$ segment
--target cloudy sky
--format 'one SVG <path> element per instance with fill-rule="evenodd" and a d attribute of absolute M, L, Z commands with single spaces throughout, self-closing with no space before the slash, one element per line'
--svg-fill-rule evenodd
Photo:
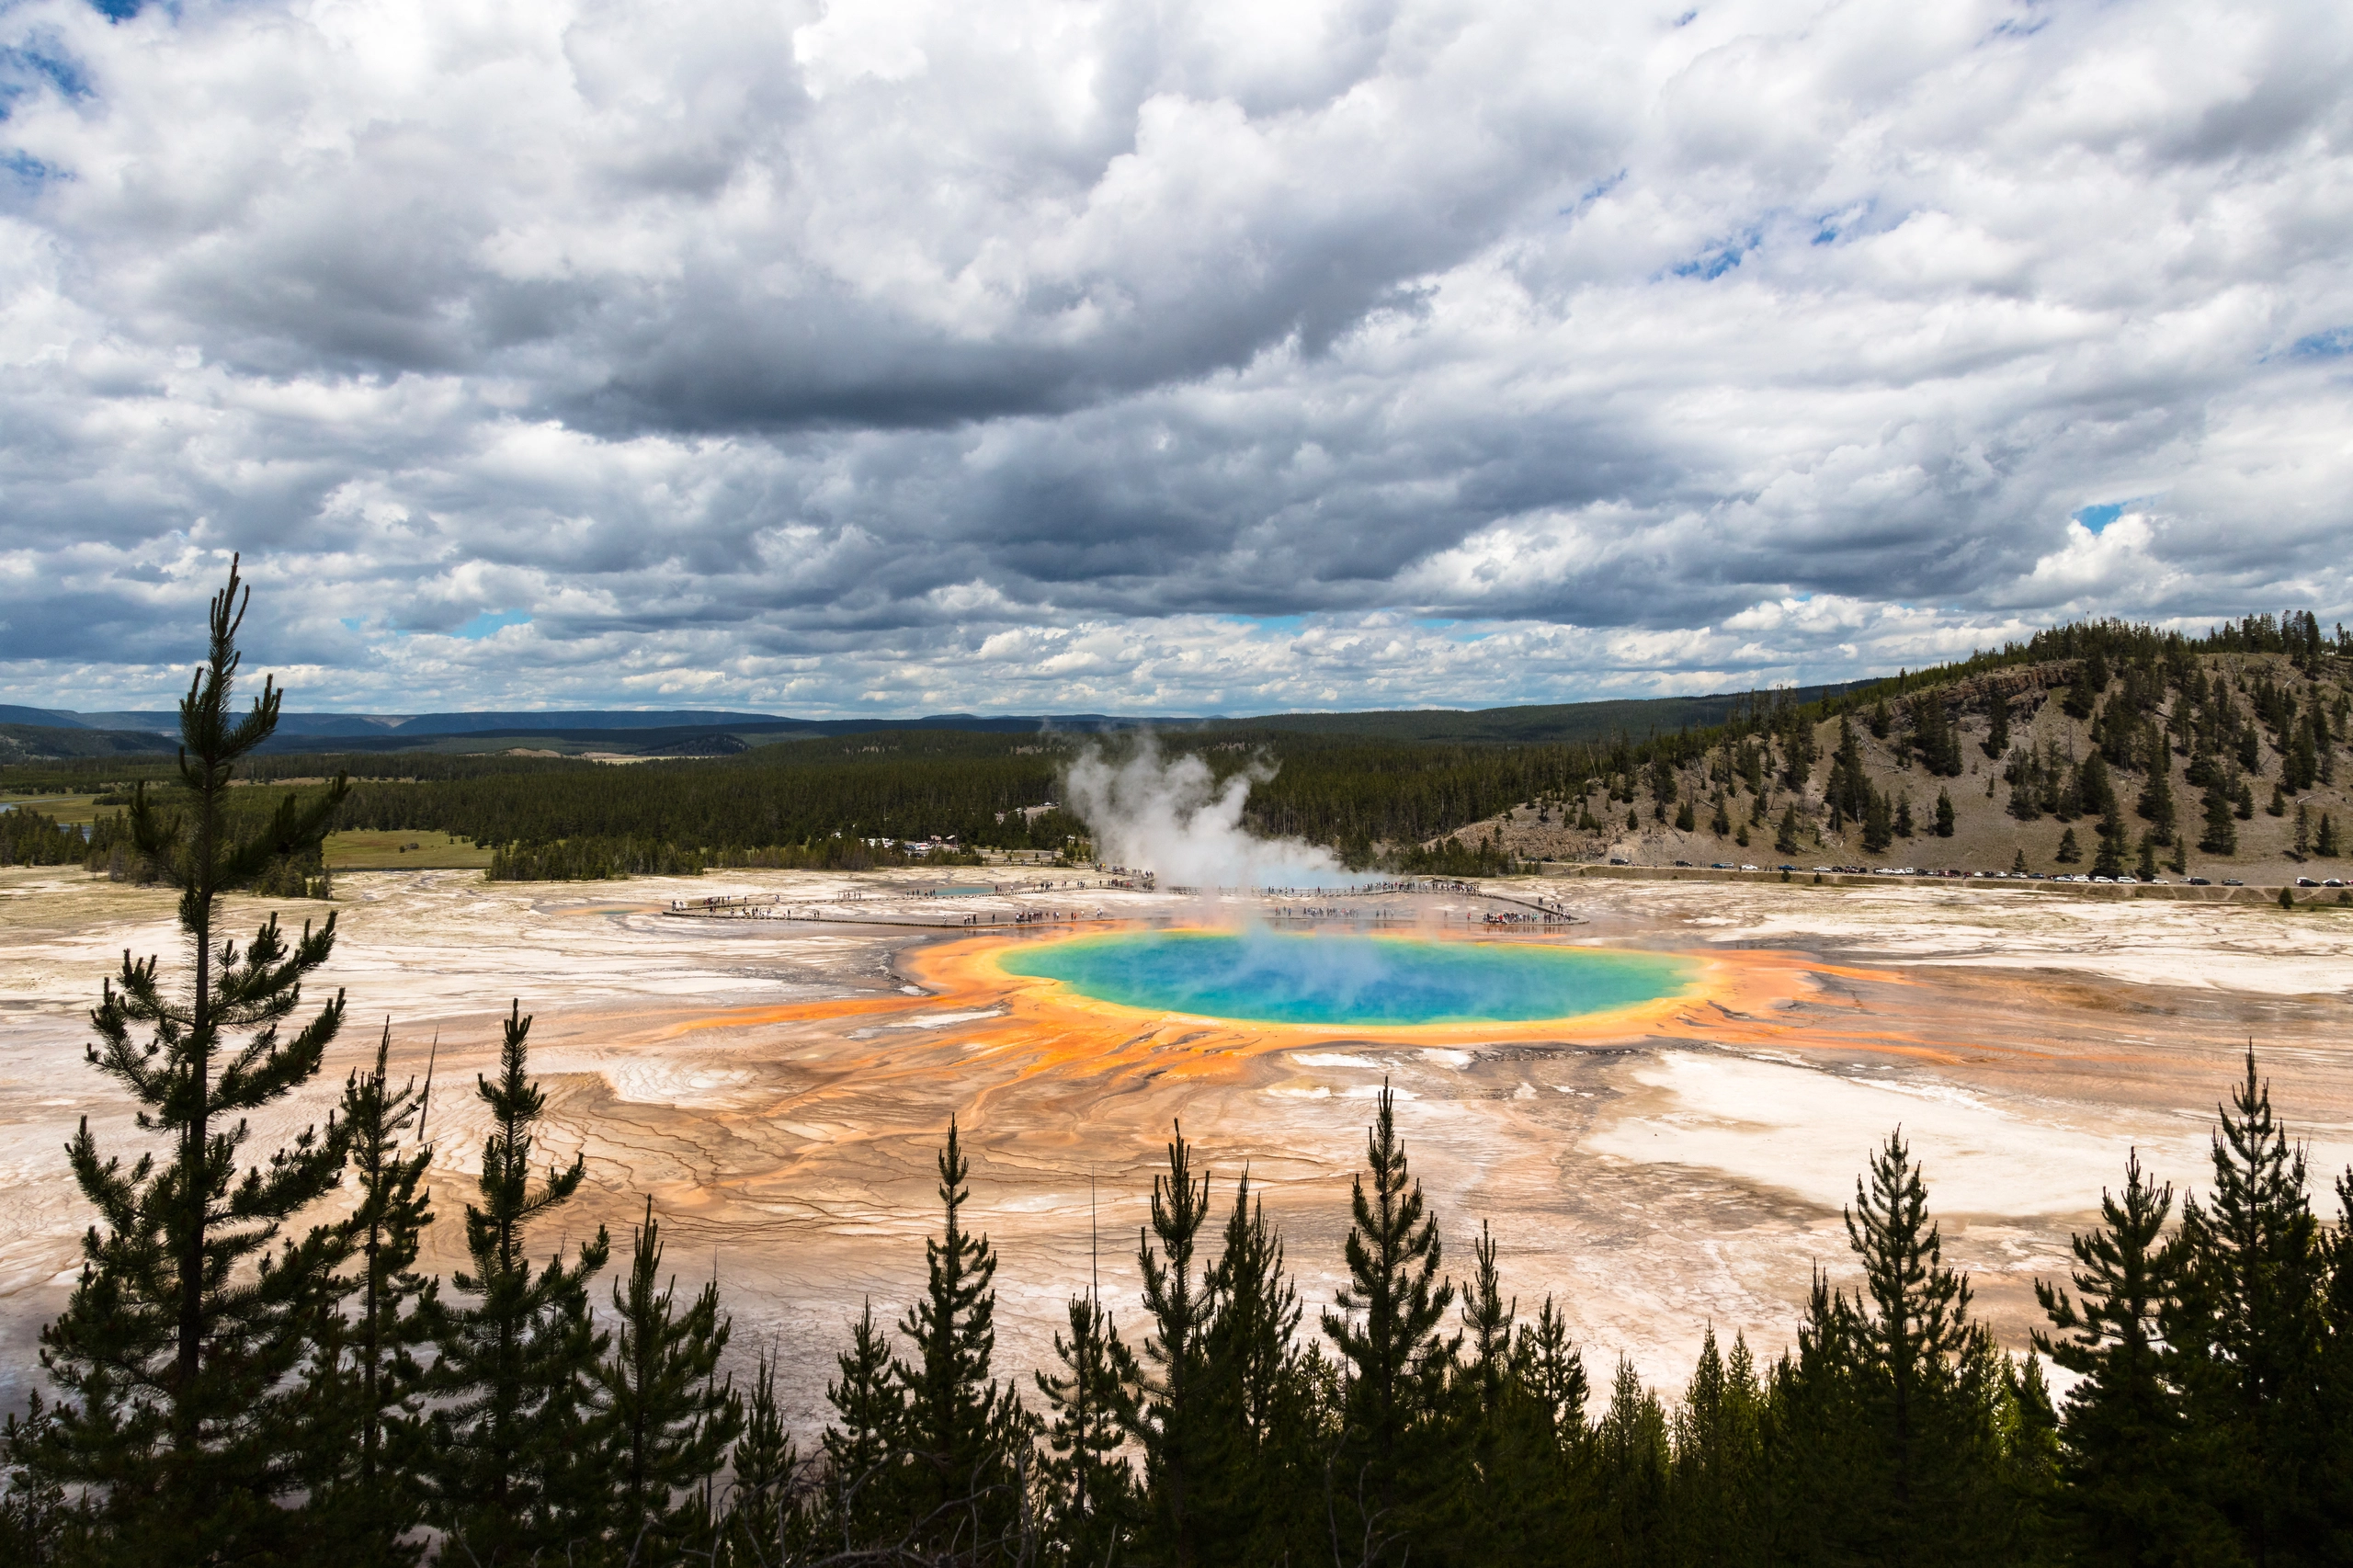
<path fill-rule="evenodd" d="M 722 706 L 818 715 L 956 710 L 1178 712 L 1558 700 L 1834 678 L 1929 662 L 2086 612 L 2181 622 L 2291 607 L 2353 621 L 2353 8 L 2325 0 L 1891 0 L 1565 5 L 1560 0 L 0 0 L 0 699 L 87 709 L 149 704 L 183 682 L 204 598 L 239 549 L 257 585 L 249 642 L 307 708 Z"/>

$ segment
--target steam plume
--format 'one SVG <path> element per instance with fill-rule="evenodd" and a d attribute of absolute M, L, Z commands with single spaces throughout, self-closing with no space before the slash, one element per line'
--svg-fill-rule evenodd
<path fill-rule="evenodd" d="M 1068 770 L 1067 793 L 1070 807 L 1093 831 L 1099 857 L 1109 862 L 1154 871 L 1163 886 L 1323 886 L 1344 882 L 1347 876 L 1331 852 L 1299 839 L 1263 839 L 1243 827 L 1241 819 L 1251 787 L 1274 777 L 1274 765 L 1258 758 L 1218 786 L 1208 765 L 1196 754 L 1166 759 L 1148 733 L 1122 760 L 1114 761 L 1097 745 L 1089 745 Z"/>

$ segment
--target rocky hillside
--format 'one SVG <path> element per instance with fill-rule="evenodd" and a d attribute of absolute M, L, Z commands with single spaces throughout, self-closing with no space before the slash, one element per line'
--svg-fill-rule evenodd
<path fill-rule="evenodd" d="M 1961 681 L 1865 698 L 1837 717 L 1777 727 L 1769 718 L 1677 767 L 1663 764 L 1592 780 L 1583 799 L 1541 800 L 1457 831 L 1462 843 L 1494 842 L 1524 859 L 1833 864 L 2061 872 L 2154 866 L 2170 881 L 2188 874 L 2264 885 L 2353 872 L 2353 756 L 2343 744 L 2353 711 L 2353 662 L 2335 654 L 2176 653 L 2110 663 L 2103 657 L 2001 668 Z"/>

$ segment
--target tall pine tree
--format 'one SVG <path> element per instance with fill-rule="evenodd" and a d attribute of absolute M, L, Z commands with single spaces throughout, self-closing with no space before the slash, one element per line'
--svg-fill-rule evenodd
<path fill-rule="evenodd" d="M 12 1454 L 41 1485 L 73 1489 L 85 1500 L 85 1520 L 122 1561 L 187 1561 L 282 1552 L 304 1527 L 284 1502 L 316 1480 L 317 1404 L 293 1375 L 313 1346 L 342 1252 L 341 1233 L 324 1226 L 280 1242 L 287 1222 L 337 1185 L 347 1131 L 331 1118 L 259 1164 L 242 1165 L 250 1113 L 276 1104 L 314 1076 L 345 1016 L 341 994 L 287 1037 L 279 1029 L 300 1010 L 301 983 L 330 958 L 335 920 L 289 943 L 273 915 L 243 949 L 215 933 L 217 901 L 286 858 L 314 854 L 347 789 L 343 778 L 302 805 L 290 793 L 259 831 L 239 831 L 227 806 L 237 766 L 275 733 L 282 697 L 270 679 L 243 718 L 233 715 L 238 636 L 250 596 L 233 560 L 226 587 L 210 602 L 209 652 L 181 704 L 178 774 L 186 806 L 166 811 L 142 782 L 131 801 L 128 825 L 141 860 L 178 892 L 177 915 L 192 969 L 181 984 L 129 954 L 90 1018 L 98 1039 L 87 1060 L 138 1101 L 138 1129 L 161 1142 L 129 1166 L 102 1153 L 85 1119 L 67 1149 L 75 1182 L 98 1216 L 84 1240 L 84 1269 L 63 1315 L 41 1332 L 43 1365 L 64 1396 L 13 1435 Z"/>
<path fill-rule="evenodd" d="M 1366 1144 L 1370 1193 L 1361 1174 L 1352 1187 L 1352 1224 L 1344 1247 L 1349 1279 L 1321 1321 L 1347 1368 L 1346 1435 L 1336 1504 L 1358 1513 L 1366 1534 L 1402 1527 L 1427 1481 L 1428 1451 L 1459 1341 L 1440 1338 L 1439 1328 L 1455 1298 L 1454 1285 L 1441 1276 L 1442 1250 L 1437 1220 L 1427 1215 L 1420 1184 L 1414 1180 L 1395 1127 L 1392 1092 L 1384 1081 Z"/>
<path fill-rule="evenodd" d="M 2172 1187 L 2150 1183 L 2134 1152 L 2128 1161 L 2124 1191 L 2102 1193 L 2102 1230 L 2072 1237 L 2074 1292 L 2037 1280 L 2037 1296 L 2058 1335 L 2035 1333 L 2035 1346 L 2078 1379 L 2063 1404 L 2059 1513 L 2064 1542 L 2076 1562 L 2117 1568 L 2150 1568 L 2224 1560 L 2230 1545 L 2201 1505 L 2185 1449 L 2186 1426 L 2164 1324 L 2178 1309 L 2185 1254 L 2163 1233 L 2175 1199 Z"/>
<path fill-rule="evenodd" d="M 341 1105 L 358 1202 L 341 1228 L 351 1270 L 338 1280 L 339 1308 L 321 1342 L 313 1375 L 338 1437 L 321 1456 L 328 1469 L 317 1484 L 313 1545 L 334 1540 L 333 1556 L 350 1564 L 414 1562 L 423 1548 L 403 1539 L 418 1518 L 421 1503 L 413 1482 L 409 1436 L 424 1372 L 416 1353 L 430 1340 L 438 1284 L 415 1268 L 432 1213 L 425 1178 L 433 1153 L 422 1140 L 431 1081 L 393 1085 L 389 1078 L 390 1025 L 386 1023 L 370 1069 L 349 1074 Z"/>
<path fill-rule="evenodd" d="M 1207 1439 L 1199 1385 L 1204 1377 L 1205 1338 L 1215 1309 L 1206 1278 L 1193 1263 L 1197 1241 L 1210 1213 L 1207 1174 L 1194 1177 L 1191 1151 L 1178 1124 L 1166 1149 L 1168 1173 L 1155 1178 L 1151 1200 L 1149 1238 L 1139 1234 L 1139 1265 L 1152 1328 L 1144 1342 L 1145 1359 L 1157 1371 L 1147 1380 L 1134 1430 L 1144 1453 L 1154 1542 L 1167 1561 L 1187 1568 L 1198 1561 L 1188 1502 L 1190 1483 L 1204 1458 Z"/>
<path fill-rule="evenodd" d="M 910 1308 L 899 1328 L 915 1357 L 895 1364 L 894 1376 L 905 1402 L 905 1438 L 917 1461 L 913 1468 L 915 1542 L 928 1551 L 954 1542 L 957 1550 L 1001 1554 L 1018 1543 L 1027 1523 L 1019 1465 L 1027 1447 L 1026 1418 L 1013 1395 L 993 1379 L 995 1255 L 985 1234 L 975 1235 L 965 1228 L 961 1210 L 970 1199 L 969 1166 L 953 1118 L 946 1144 L 936 1158 L 944 1226 L 938 1238 L 926 1241 L 927 1280 L 925 1295 Z"/>
<path fill-rule="evenodd" d="M 1049 1560 L 1078 1567 L 1122 1561 L 1134 1528 L 1137 1507 L 1132 1473 L 1121 1452 L 1137 1413 L 1141 1369 L 1095 1288 L 1068 1301 L 1068 1334 L 1055 1333 L 1053 1346 L 1060 1370 L 1034 1374 L 1046 1405 L 1045 1522 Z"/>
<path fill-rule="evenodd" d="M 476 1562 L 517 1562 L 564 1552 L 597 1533 L 607 1489 L 592 1440 L 595 1371 L 608 1339 L 594 1328 L 586 1285 L 609 1258 L 609 1238 L 603 1228 L 566 1263 L 560 1249 L 534 1274 L 526 1231 L 571 1199 L 585 1179 L 585 1159 L 549 1171 L 535 1191 L 531 1160 L 546 1096 L 528 1074 L 529 1019 L 516 1003 L 504 1023 L 498 1077 L 477 1076 L 477 1093 L 493 1118 L 478 1180 L 480 1200 L 466 1208 L 465 1231 L 471 1269 L 451 1274 L 458 1300 L 437 1302 L 433 1321 L 437 1360 L 424 1387 L 433 1399 L 422 1460 L 430 1519 Z"/>
<path fill-rule="evenodd" d="M 2189 1256 L 2180 1303 L 2167 1334 L 2181 1358 L 2189 1421 L 2205 1459 L 2211 1496 L 2232 1522 L 2246 1557 L 2256 1565 L 2316 1562 L 2327 1535 L 2314 1471 L 2320 1429 L 2322 1236 L 2310 1205 L 2303 1152 L 2290 1145 L 2274 1116 L 2250 1048 L 2244 1074 L 2212 1138 L 2213 1185 L 2205 1200 L 2184 1202 L 2181 1241 Z"/>
<path fill-rule="evenodd" d="M 665 1561 L 691 1549 L 707 1550 L 716 1516 L 709 1490 L 745 1425 L 743 1403 L 717 1369 L 732 1333 L 731 1321 L 719 1311 L 717 1279 L 709 1280 L 682 1312 L 676 1304 L 676 1280 L 659 1281 L 664 1245 L 649 1198 L 642 1222 L 633 1233 L 631 1266 L 626 1281 L 616 1280 L 612 1290 L 615 1328 L 611 1353 L 600 1369 L 615 1544 L 639 1561 Z"/>

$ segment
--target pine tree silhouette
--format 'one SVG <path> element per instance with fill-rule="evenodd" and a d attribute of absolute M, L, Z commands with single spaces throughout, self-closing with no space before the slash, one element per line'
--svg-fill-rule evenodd
<path fill-rule="evenodd" d="M 2166 1330 L 2179 1354 L 2190 1419 L 2204 1449 L 2211 1495 L 2234 1528 L 2243 1552 L 2256 1564 L 2308 1561 L 2319 1551 L 2327 1527 L 2319 1509 L 2314 1472 L 2319 1434 L 2322 1234 L 2310 1207 L 2304 1154 L 2287 1142 L 2249 1049 L 2244 1073 L 2211 1139 L 2212 1186 L 2205 1200 L 2184 1202 L 2181 1242 L 2189 1258 L 2178 1310 Z"/>
<path fill-rule="evenodd" d="M 593 1411 L 594 1373 L 608 1337 L 595 1331 L 586 1286 L 609 1257 L 609 1238 L 602 1227 L 567 1266 L 559 1249 L 535 1276 L 528 1253 L 527 1229 L 568 1201 L 585 1177 L 585 1159 L 549 1168 L 543 1184 L 532 1188 L 532 1154 L 546 1096 L 528 1074 L 529 1019 L 516 1003 L 504 1021 L 498 1077 L 477 1076 L 477 1096 L 492 1114 L 475 1201 L 466 1206 L 465 1231 L 471 1271 L 454 1271 L 449 1281 L 462 1301 L 438 1302 L 433 1320 L 437 1361 L 424 1386 L 432 1399 L 423 1465 L 430 1518 L 479 1562 L 517 1562 L 562 1550 L 597 1532 L 606 1478 L 579 1437 Z"/>
<path fill-rule="evenodd" d="M 129 953 L 90 1017 L 97 1038 L 87 1060 L 138 1101 L 137 1127 L 164 1142 L 131 1165 L 102 1155 L 85 1118 L 66 1150 L 76 1184 L 98 1214 L 83 1243 L 84 1269 L 63 1314 L 41 1332 L 42 1363 L 65 1397 L 53 1407 L 35 1402 L 10 1448 L 40 1485 L 76 1489 L 127 1560 L 179 1561 L 282 1551 L 303 1529 L 299 1511 L 280 1506 L 317 1478 L 314 1403 L 292 1375 L 306 1355 L 344 1246 L 340 1231 L 324 1226 L 280 1244 L 284 1225 L 338 1183 L 348 1131 L 331 1117 L 261 1163 L 240 1167 L 249 1113 L 277 1103 L 313 1077 L 345 1016 L 341 993 L 288 1038 L 279 1029 L 301 1007 L 301 983 L 330 959 L 335 919 L 289 942 L 273 915 L 244 948 L 215 937 L 216 902 L 285 857 L 314 853 L 348 787 L 342 778 L 303 804 L 290 793 L 260 831 L 239 834 L 226 809 L 236 767 L 275 733 L 282 696 L 269 678 L 244 718 L 232 718 L 239 632 L 249 598 L 233 560 L 226 587 L 210 602 L 209 651 L 180 706 L 179 779 L 188 805 L 165 811 L 141 782 L 129 804 L 128 827 L 142 864 L 179 892 L 176 915 L 194 965 L 184 990 Z"/>
<path fill-rule="evenodd" d="M 1194 1267 L 1197 1239 L 1209 1216 L 1208 1176 L 1192 1175 L 1192 1153 L 1178 1124 L 1166 1151 L 1168 1172 L 1154 1178 L 1149 1236 L 1140 1233 L 1138 1259 L 1152 1330 L 1144 1341 L 1144 1359 L 1156 1370 L 1146 1380 L 1133 1430 L 1145 1456 L 1146 1483 L 1156 1531 L 1171 1562 L 1188 1568 L 1198 1558 L 1188 1510 L 1188 1485 L 1205 1456 L 1206 1436 L 1199 1386 L 1205 1373 L 1205 1339 L 1215 1308 L 1206 1279 Z"/>
<path fill-rule="evenodd" d="M 1343 1498 L 1360 1486 L 1365 1525 L 1410 1501 L 1409 1465 L 1439 1405 L 1460 1339 L 1441 1340 L 1438 1331 L 1456 1295 L 1452 1282 L 1441 1277 L 1442 1251 L 1438 1222 L 1429 1216 L 1395 1129 L 1392 1091 L 1384 1080 L 1366 1144 L 1370 1193 L 1361 1174 L 1353 1185 L 1352 1224 L 1344 1247 L 1349 1279 L 1321 1323 L 1347 1367 L 1347 1456 L 1356 1461 L 1344 1477 Z"/>
<path fill-rule="evenodd" d="M 717 1280 L 711 1278 L 682 1312 L 676 1305 L 675 1278 L 657 1284 L 665 1247 L 649 1198 L 643 1220 L 633 1233 L 631 1270 L 611 1288 L 615 1326 L 611 1353 L 598 1369 L 613 1496 L 615 1540 L 642 1560 L 664 1560 L 691 1550 L 707 1550 L 714 1521 L 699 1485 L 717 1471 L 745 1424 L 742 1402 L 716 1370 L 732 1334 L 732 1323 L 719 1309 Z"/>

